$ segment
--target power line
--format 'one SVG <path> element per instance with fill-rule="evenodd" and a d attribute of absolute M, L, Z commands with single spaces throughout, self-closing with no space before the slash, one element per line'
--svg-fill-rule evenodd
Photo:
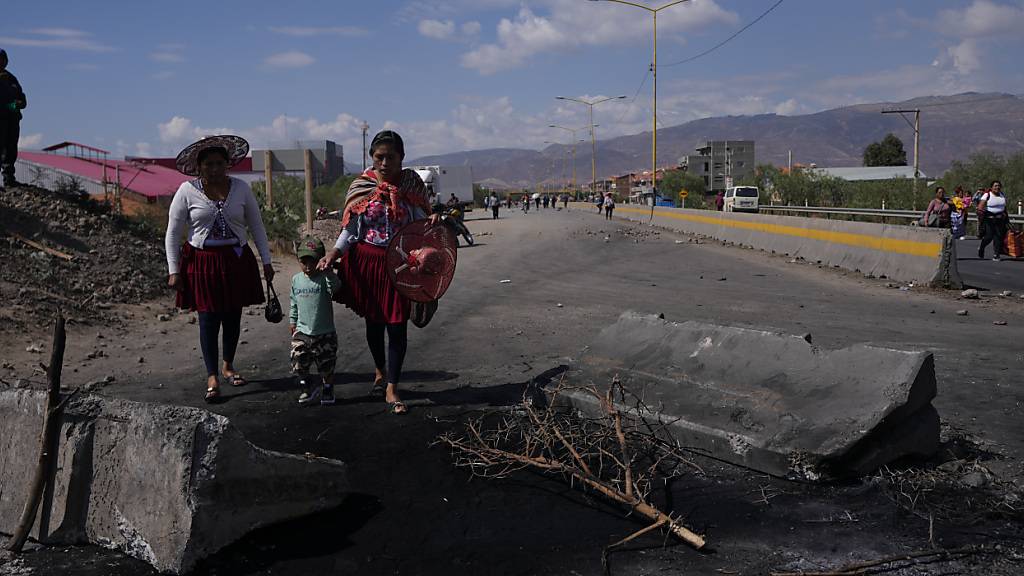
<path fill-rule="evenodd" d="M 630 112 L 640 92 L 643 88 L 647 80 L 651 73 L 650 67 L 645 74 L 645 75 L 632 98 L 624 111 L 620 116 L 616 122 L 616 124 L 620 124 L 625 116 Z"/>
<path fill-rule="evenodd" d="M 712 47 L 696 55 L 674 63 L 662 65 L 662 67 L 669 67 L 679 65 L 693 61 L 709 54 L 731 41 L 758 22 L 783 3 L 784 0 L 779 0 L 756 18 L 733 34 L 724 40 Z"/>

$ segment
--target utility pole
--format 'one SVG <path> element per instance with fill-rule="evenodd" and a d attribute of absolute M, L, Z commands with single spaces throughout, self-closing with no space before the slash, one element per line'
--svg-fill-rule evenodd
<path fill-rule="evenodd" d="M 367 132 L 369 127 L 367 123 L 364 121 L 361 126 L 362 136 L 362 169 L 365 173 L 366 167 L 367 150 L 366 148 L 367 144 L 366 143 Z"/>
<path fill-rule="evenodd" d="M 885 114 L 899 114 L 911 127 L 914 131 L 914 177 L 912 185 L 912 208 L 916 211 L 916 196 L 918 188 L 918 179 L 920 178 L 919 163 L 920 123 L 920 109 L 908 109 L 904 110 L 885 110 L 880 113 Z M 908 113 L 914 113 L 915 119 L 913 123 L 904 115 Z"/>

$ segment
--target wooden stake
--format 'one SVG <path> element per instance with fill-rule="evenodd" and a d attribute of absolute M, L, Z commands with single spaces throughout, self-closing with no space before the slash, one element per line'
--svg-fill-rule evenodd
<path fill-rule="evenodd" d="M 272 172 L 273 154 L 271 150 L 265 150 L 264 155 L 266 192 L 267 208 L 273 208 L 272 177 Z"/>
<path fill-rule="evenodd" d="M 312 200 L 313 178 L 313 155 L 310 149 L 304 149 L 305 169 L 305 203 L 306 229 L 308 234 L 312 234 L 313 230 L 313 217 Z"/>
<path fill-rule="evenodd" d="M 54 330 L 50 362 L 47 372 L 49 386 L 46 411 L 44 415 L 37 466 L 30 484 L 29 493 L 22 515 L 7 548 L 11 552 L 20 553 L 31 531 L 45 486 L 51 481 L 47 474 L 57 456 L 62 408 L 60 389 L 61 372 L 66 341 L 65 319 L 58 308 Z"/>
<path fill-rule="evenodd" d="M 11 232 L 11 236 L 25 244 L 49 254 L 69 261 L 73 259 L 72 255 L 53 249 L 15 233 Z"/>

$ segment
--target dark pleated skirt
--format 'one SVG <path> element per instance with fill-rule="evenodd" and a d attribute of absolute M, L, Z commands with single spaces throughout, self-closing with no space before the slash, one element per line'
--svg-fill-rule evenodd
<path fill-rule="evenodd" d="M 339 302 L 345 305 L 362 317 L 372 322 L 392 324 L 405 322 L 410 318 L 411 302 L 396 291 L 386 269 L 386 249 L 363 242 L 358 242 L 339 260 L 339 276 L 342 281 L 343 287 L 339 294 Z"/>
<path fill-rule="evenodd" d="M 258 263 L 249 245 L 242 247 L 240 255 L 236 251 L 236 246 L 224 246 L 198 249 L 185 242 L 182 248 L 181 273 L 184 288 L 177 293 L 176 305 L 180 308 L 203 312 L 236 312 L 247 306 L 260 304 L 265 301 Z"/>

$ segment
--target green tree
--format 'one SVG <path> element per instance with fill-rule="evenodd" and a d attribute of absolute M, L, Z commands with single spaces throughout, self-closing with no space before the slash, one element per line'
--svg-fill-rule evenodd
<path fill-rule="evenodd" d="M 863 153 L 863 165 L 868 167 L 875 166 L 907 166 L 907 156 L 901 140 L 892 133 L 888 133 L 881 141 L 872 143 L 867 146 Z"/>
<path fill-rule="evenodd" d="M 704 182 L 702 178 L 681 170 L 666 171 L 659 184 L 659 192 L 661 196 L 673 198 L 677 207 L 681 205 L 679 194 L 680 190 L 685 190 L 689 193 L 686 202 L 687 208 L 706 208 L 705 195 L 706 191 Z"/>

